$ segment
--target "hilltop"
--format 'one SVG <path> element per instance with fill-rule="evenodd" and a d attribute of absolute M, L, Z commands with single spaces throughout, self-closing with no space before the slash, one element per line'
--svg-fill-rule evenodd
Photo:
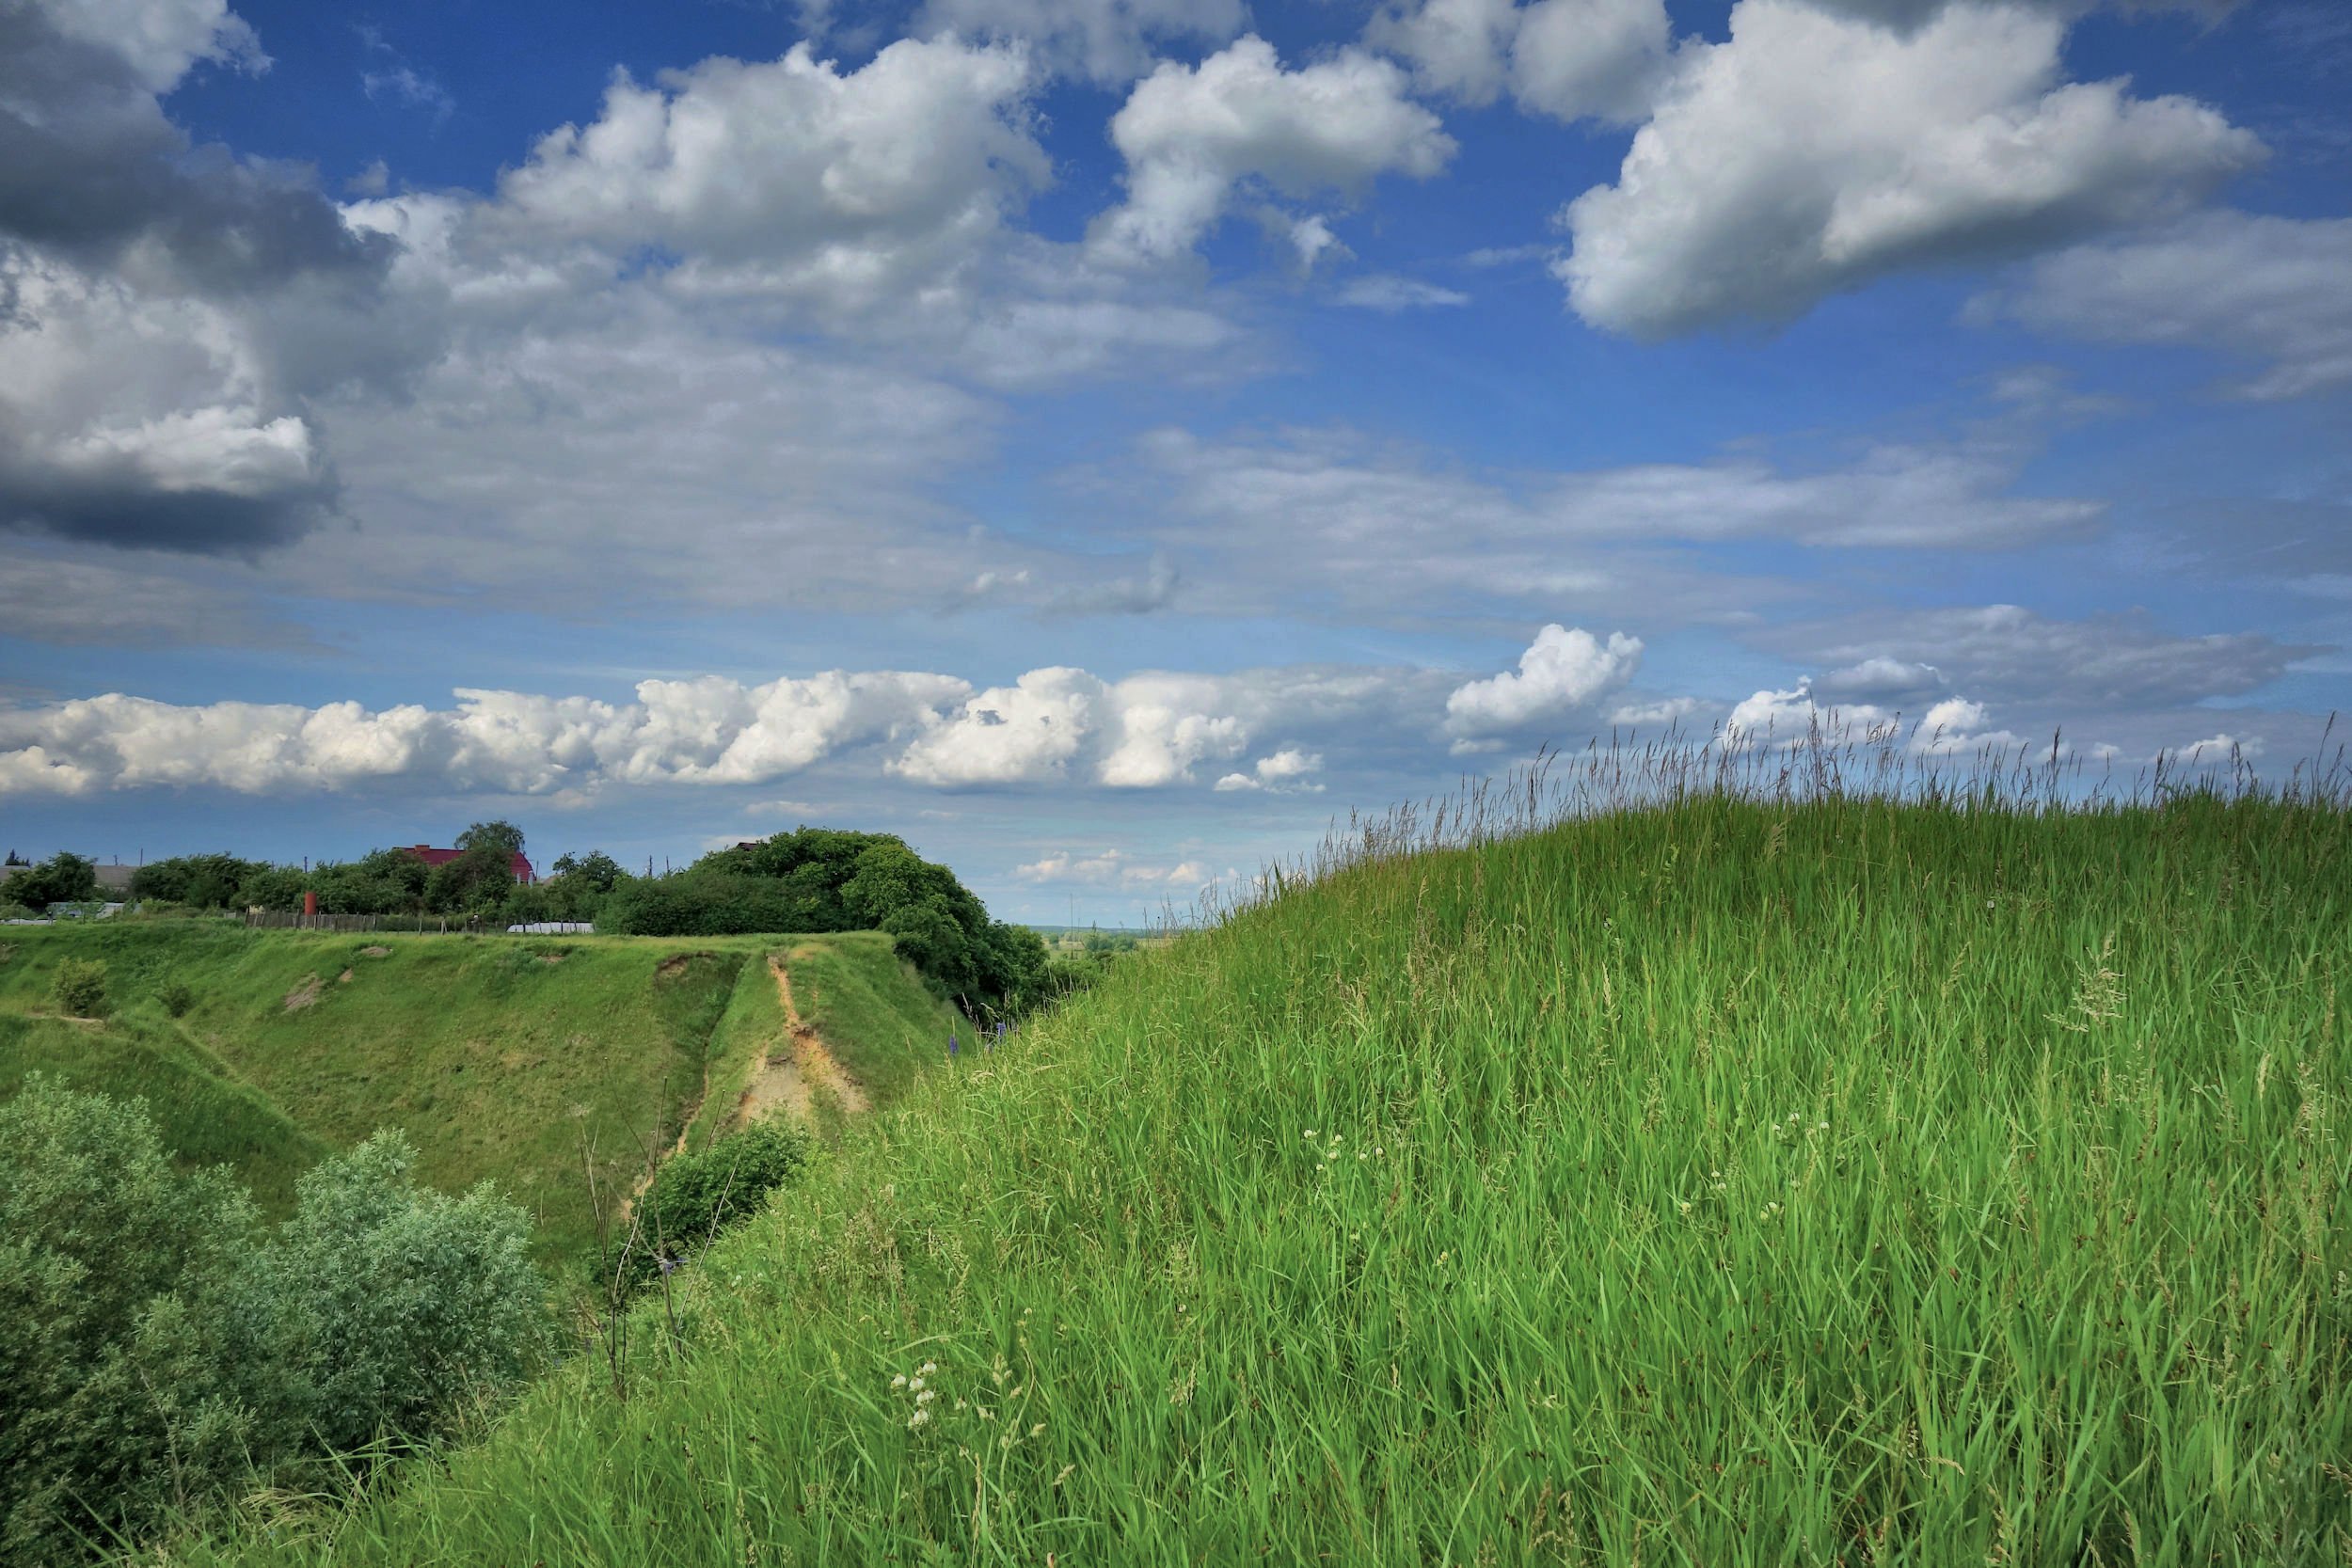
<path fill-rule="evenodd" d="M 2352 821 L 2339 805 L 2185 797 L 2163 807 L 2051 812 L 1978 801 L 1693 798 L 1431 849 L 1394 824 L 1211 928 L 1122 963 L 1003 1053 L 931 1074 L 680 1279 L 682 1353 L 648 1333 L 627 1400 L 582 1368 L 548 1379 L 480 1443 L 408 1467 L 351 1512 L 174 1555 L 193 1562 L 1663 1562 L 2302 1561 L 2344 1551 L 2352 1433 L 2352 1148 L 2345 1144 L 2344 996 L 2352 987 Z"/>
<path fill-rule="evenodd" d="M 420 1176 L 452 1193 L 488 1176 L 534 1215 L 541 1259 L 560 1266 L 590 1247 L 595 1229 L 583 1158 L 605 1192 L 626 1191 L 653 1151 L 702 1145 L 726 1127 L 771 1052 L 788 1055 L 791 1037 L 771 958 L 791 971 L 801 1009 L 870 1102 L 887 1104 L 906 1087 L 916 1061 L 943 1051 L 950 1018 L 876 932 L 798 938 L 678 939 L 344 936 L 246 929 L 218 921 L 160 920 L 10 927 L 0 933 L 0 1096 L 37 1070 L 83 1088 L 146 1097 L 169 1147 L 187 1164 L 230 1163 L 269 1213 L 286 1212 L 295 1176 L 328 1149 L 351 1147 L 382 1127 L 405 1131 L 418 1148 Z M 72 957 L 105 962 L 112 1006 L 103 1023 L 56 1017 L 49 989 L 58 962 Z"/>

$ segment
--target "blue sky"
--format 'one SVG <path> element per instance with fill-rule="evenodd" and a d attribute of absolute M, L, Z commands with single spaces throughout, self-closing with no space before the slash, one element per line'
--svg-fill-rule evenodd
<path fill-rule="evenodd" d="M 1922 756 L 2065 740 L 2090 765 L 2132 775 L 2162 752 L 2291 768 L 2352 689 L 2352 10 L 2318 0 L 921 0 L 921 4 L 311 6 L 198 0 L 0 0 L 0 842 L 20 851 L 340 858 L 510 816 L 540 856 L 594 847 L 656 863 L 803 821 L 899 832 L 1014 917 L 1125 922 L 1313 844 L 1327 822 L 1613 733 L 1681 730 L 1761 746 L 1831 710 Z"/>

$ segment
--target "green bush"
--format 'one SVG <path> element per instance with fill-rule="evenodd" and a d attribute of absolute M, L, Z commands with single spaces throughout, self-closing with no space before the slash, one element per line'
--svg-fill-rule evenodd
<path fill-rule="evenodd" d="M 106 1006 L 107 967 L 102 960 L 67 958 L 60 962 L 53 983 L 53 998 L 59 1011 L 70 1016 L 86 1018 L 101 1016 Z"/>
<path fill-rule="evenodd" d="M 501 1392 L 519 1380 L 532 1361 L 542 1323 L 543 1283 L 528 1260 L 529 1219 L 485 1182 L 457 1199 L 419 1185 L 411 1176 L 416 1151 L 403 1133 L 383 1131 L 345 1157 L 326 1161 L 298 1180 L 296 1212 L 249 1268 L 243 1293 L 265 1330 L 278 1376 L 285 1381 L 277 1411 L 337 1452 L 350 1453 L 386 1435 L 421 1440 L 448 1430 L 470 1399 Z"/>
<path fill-rule="evenodd" d="M 638 1247 L 629 1259 L 629 1276 L 641 1285 L 656 1277 L 661 1259 L 681 1259 L 703 1248 L 714 1235 L 759 1212 L 770 1193 L 793 1180 L 807 1164 L 811 1145 L 805 1132 L 780 1122 L 757 1122 L 716 1142 L 707 1149 L 676 1156 L 661 1166 L 643 1203 Z"/>
<path fill-rule="evenodd" d="M 228 1321 L 220 1291 L 256 1223 L 252 1205 L 222 1168 L 184 1176 L 176 1172 L 142 1103 L 72 1092 L 37 1074 L 0 1111 L 0 1321 L 12 1326 L 0 1339 L 0 1561 L 34 1563 L 71 1560 L 75 1535 L 134 1528 L 189 1496 L 229 1481 L 250 1422 L 227 1378 L 230 1359 L 214 1331 Z"/>
<path fill-rule="evenodd" d="M 448 1430 L 473 1401 L 509 1389 L 536 1359 L 544 1321 L 542 1281 L 527 1261 L 528 1220 L 485 1186 L 453 1199 L 412 1181 L 413 1151 L 398 1133 L 381 1133 L 345 1157 L 325 1161 L 300 1180 L 296 1212 L 275 1236 L 262 1240 L 254 1205 L 223 1167 L 180 1174 L 143 1103 L 72 1092 L 37 1074 L 0 1111 L 0 1321 L 12 1326 L 0 1339 L 0 1563 L 44 1564 L 80 1560 L 90 1544 L 138 1537 L 225 1493 L 289 1481 L 292 1466 L 333 1453 L 342 1465 L 381 1437 L 425 1439 Z"/>
<path fill-rule="evenodd" d="M 170 979 L 158 986 L 154 994 L 158 1003 L 170 1017 L 183 1018 L 195 1006 L 196 994 L 192 987 L 183 980 Z"/>

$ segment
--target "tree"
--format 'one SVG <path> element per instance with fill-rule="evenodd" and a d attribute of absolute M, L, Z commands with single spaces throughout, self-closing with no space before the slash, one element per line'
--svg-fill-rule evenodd
<path fill-rule="evenodd" d="M 235 894 L 236 907 L 286 911 L 297 909 L 301 903 L 307 881 L 306 874 L 294 866 L 256 865 L 240 880 Z"/>
<path fill-rule="evenodd" d="M 507 861 L 524 850 L 525 835 L 519 828 L 502 819 L 474 823 L 457 836 L 454 847 L 462 851 L 496 847 Z"/>
<path fill-rule="evenodd" d="M 82 902 L 97 898 L 99 891 L 94 864 L 88 859 L 62 850 L 43 863 L 11 877 L 6 885 L 9 899 L 36 908 L 44 908 L 50 904 Z"/>
<path fill-rule="evenodd" d="M 613 858 L 599 850 L 592 850 L 583 855 L 564 854 L 556 859 L 550 869 L 556 877 L 577 880 L 580 885 L 599 894 L 609 893 L 628 874 Z"/>

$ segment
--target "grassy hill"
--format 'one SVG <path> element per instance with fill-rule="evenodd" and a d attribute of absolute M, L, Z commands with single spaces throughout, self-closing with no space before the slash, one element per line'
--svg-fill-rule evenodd
<path fill-rule="evenodd" d="M 707 1072 L 725 1072 L 782 1037 L 781 1016 L 767 957 L 782 939 L 359 937 L 246 929 L 214 922 L 121 922 L 0 932 L 0 1095 L 38 1069 L 82 1086 L 146 1096 L 183 1159 L 233 1164 L 268 1209 L 284 1212 L 295 1175 L 326 1148 L 351 1147 L 380 1127 L 400 1127 L 417 1142 L 423 1178 L 453 1192 L 492 1177 L 536 1215 L 541 1255 L 553 1262 L 583 1253 L 594 1235 L 582 1155 L 591 1149 L 602 1188 L 626 1190 L 649 1149 L 668 1148 L 705 1106 Z M 904 1081 L 912 1018 L 939 1011 L 878 935 L 789 939 L 890 999 L 882 1020 L 844 1019 L 838 1047 L 851 1073 L 870 1072 L 885 1096 Z M 51 1017 L 50 982 L 63 957 L 99 958 L 107 963 L 114 1010 L 103 1025 Z M 186 986 L 194 1004 L 174 1019 L 157 995 L 172 983 Z"/>
<path fill-rule="evenodd" d="M 1518 1563 L 2280 1563 L 2340 1560 L 2352 1545 L 2352 820 L 2341 810 L 2243 801 L 2064 816 L 1836 800 L 1791 805 L 1701 798 L 1469 847 L 1406 855 L 1375 834 L 1346 866 L 1131 963 L 1004 1052 L 926 1075 L 798 1188 L 685 1275 L 683 1359 L 652 1333 L 628 1401 L 590 1374 L 549 1379 L 479 1444 L 410 1467 L 347 1514 L 175 1554 L 190 1562 Z"/>

